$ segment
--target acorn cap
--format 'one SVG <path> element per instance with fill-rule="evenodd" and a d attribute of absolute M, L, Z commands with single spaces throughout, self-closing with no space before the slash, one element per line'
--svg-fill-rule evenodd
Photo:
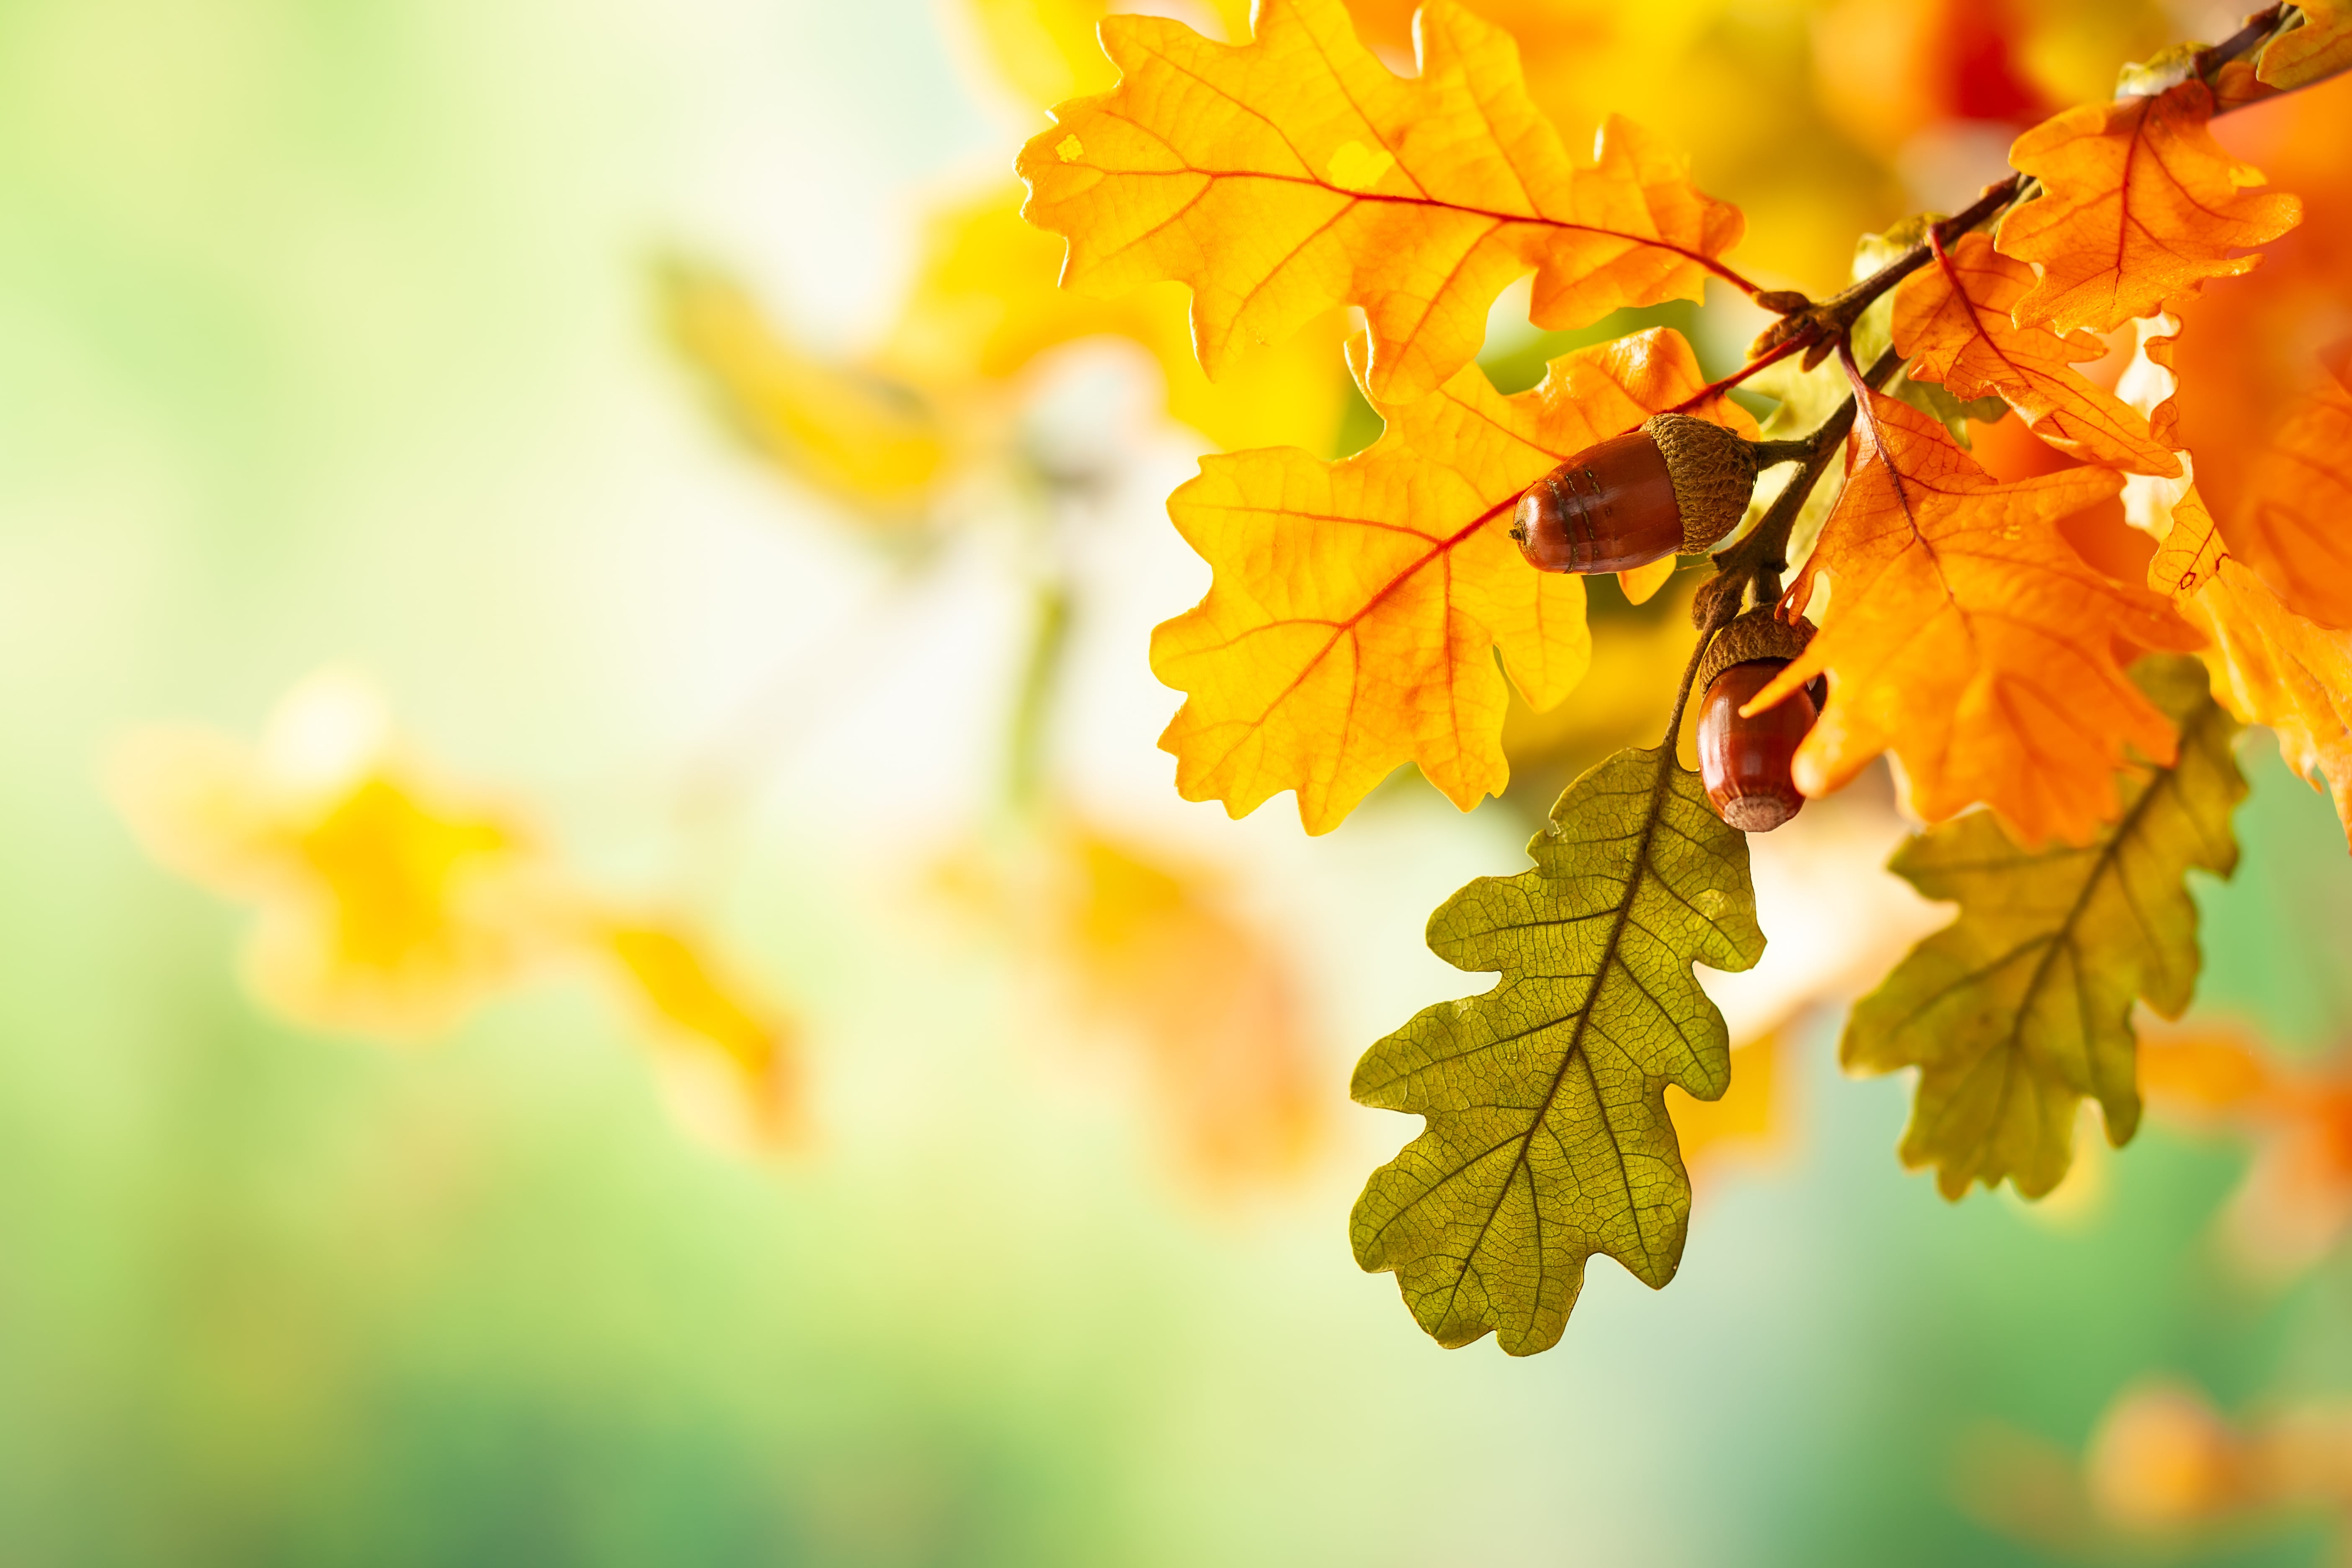
<path fill-rule="evenodd" d="M 1683 553 L 1701 553 L 1732 531 L 1744 516 L 1757 479 L 1757 464 L 1751 445 L 1728 428 L 1690 416 L 1668 412 L 1650 416 L 1640 428 L 1652 438 L 1666 462 L 1684 530 Z"/>
<path fill-rule="evenodd" d="M 1780 619 L 1769 605 L 1748 610 L 1727 623 L 1709 645 L 1699 664 L 1696 680 L 1696 689 L 1704 694 L 1724 670 L 1738 664 L 1762 659 L 1790 661 L 1801 656 L 1809 643 L 1815 628 L 1801 617 L 1793 623 Z"/>

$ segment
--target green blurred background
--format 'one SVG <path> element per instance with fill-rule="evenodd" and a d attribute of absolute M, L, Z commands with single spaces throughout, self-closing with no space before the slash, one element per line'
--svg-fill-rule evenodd
<path fill-rule="evenodd" d="M 2077 1450 L 2119 1386 L 2153 1371 L 2189 1377 L 2226 1409 L 2277 1393 L 2352 1394 L 2352 1276 L 2340 1256 L 2282 1289 L 2253 1289 L 2218 1265 L 2210 1228 L 2246 1156 L 2156 1124 L 2107 1168 L 2102 1201 L 2064 1225 L 1982 1194 L 1954 1208 L 1893 1161 L 1906 1086 L 1839 1079 L 1831 1015 L 1793 1037 L 1781 1149 L 1703 1182 L 1685 1270 L 1662 1295 L 1598 1265 L 1564 1344 L 1533 1362 L 1434 1348 L 1347 1252 L 1345 1207 L 1407 1124 L 1343 1104 L 1354 1051 L 1430 998 L 1474 988 L 1420 948 L 1423 914 L 1464 879 L 1517 864 L 1519 819 L 1395 793 L 1311 844 L 1279 806 L 1241 824 L 1183 807 L 1193 837 L 1241 847 L 1310 974 L 1338 1147 L 1297 1184 L 1212 1203 L 1171 1180 L 1129 1101 L 1040 1057 L 998 954 L 932 916 L 920 888 L 928 858 L 989 811 L 1024 587 L 980 549 L 843 651 L 894 570 L 716 435 L 651 318 L 646 259 L 679 240 L 746 259 L 818 342 L 852 343 L 888 320 L 925 189 L 1003 167 L 1021 126 L 989 114 L 939 16 L 916 1 L 0 0 L 0 1561 L 11 1563 L 1966 1563 L 2044 1561 L 1968 1506 L 1967 1455 L 1993 1428 Z M 573 855 L 618 884 L 688 889 L 810 1023 L 821 1145 L 781 1167 L 718 1154 L 679 1134 L 624 1022 L 572 985 L 528 988 L 422 1051 L 302 1034 L 261 1014 L 236 981 L 237 914 L 153 868 L 97 787 L 109 741 L 136 721 L 193 716 L 246 731 L 294 679 L 332 659 L 372 670 L 434 753 L 541 802 Z M 2206 887 L 2208 1008 L 2305 1054 L 2335 1046 L 2352 1021 L 2352 870 L 2328 805 L 2252 743 L 2243 872 Z M 1081 631 L 1080 666 L 1105 669 L 1068 744 L 1098 795 L 1168 791 L 1142 629 L 1198 595 L 1201 575 L 1155 509 L 1190 458 L 1166 439 L 1134 458 L 1105 532 L 1135 605 Z M 668 808 L 677 774 L 782 668 L 844 692 L 715 846 Z M 2245 1564 L 2319 1562 L 2325 1521 L 2292 1518 L 2152 1555 Z"/>

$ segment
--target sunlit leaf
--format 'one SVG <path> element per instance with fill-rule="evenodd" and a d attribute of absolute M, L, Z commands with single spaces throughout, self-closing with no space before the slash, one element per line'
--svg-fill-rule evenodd
<path fill-rule="evenodd" d="M 2255 266 L 2260 256 L 2233 253 L 2273 240 L 2299 222 L 2302 205 L 2294 195 L 2252 190 L 2264 182 L 2260 172 L 2230 157 L 2208 130 L 2213 98 L 2202 82 L 2190 80 L 2154 96 L 2072 108 L 2021 136 L 2010 150 L 2011 165 L 2041 182 L 2042 194 L 2004 217 L 1995 243 L 2001 254 L 2039 266 L 2042 276 L 2014 306 L 2017 324 L 2104 332 L 2198 292 L 2207 279 L 2241 275 Z"/>
<path fill-rule="evenodd" d="M 2096 463 L 2168 477 L 2181 472 L 2179 459 L 2149 433 L 2147 419 L 2086 379 L 2074 365 L 2105 356 L 2108 346 L 2086 332 L 2063 337 L 2042 328 L 2019 328 L 2011 320 L 2011 310 L 2034 280 L 2030 267 L 1998 254 L 1981 232 L 1965 236 L 1954 248 L 1907 277 L 1894 294 L 1893 344 L 1910 360 L 1914 378 L 1941 383 L 1961 399 L 1997 395 L 2023 416 L 2037 437 L 2059 449 Z"/>
<path fill-rule="evenodd" d="M 1528 847 L 1537 868 L 1511 878 L 1484 878 L 1461 889 L 1431 917 L 1430 947 L 1455 967 L 1503 976 L 1489 992 L 1431 1007 L 1370 1048 L 1357 1068 L 1350 1093 L 1363 1104 L 1424 1116 L 1426 1130 L 1371 1177 L 1350 1219 L 1355 1258 L 1366 1270 L 1393 1270 L 1416 1321 L 1442 1344 L 1458 1347 L 1494 1331 L 1507 1353 L 1533 1354 L 1559 1341 L 1593 1253 L 1609 1255 L 1654 1289 L 1673 1278 L 1684 1246 L 1691 1194 L 1663 1094 L 1669 1082 L 1702 1100 L 1719 1098 L 1730 1081 L 1728 1042 L 1722 1017 L 1695 981 L 1692 963 L 1740 971 L 1762 956 L 1744 838 L 1714 816 L 1699 781 L 1663 749 L 1621 752 L 1575 782 Z"/>
<path fill-rule="evenodd" d="M 1188 695 L 1160 742 L 1178 758 L 1178 785 L 1186 799 L 1220 799 L 1238 816 L 1283 789 L 1294 789 L 1308 832 L 1328 832 L 1391 769 L 1409 760 L 1463 810 L 1504 787 L 1508 771 L 1498 740 L 1507 699 L 1496 649 L 1528 700 L 1540 710 L 1559 701 L 1584 674 L 1590 652 L 1580 579 L 1530 570 L 1507 535 L 1508 511 L 1524 488 L 1570 454 L 1696 395 L 1705 385 L 1689 345 L 1671 330 L 1657 329 L 1560 357 L 1540 386 L 1507 399 L 1472 365 L 1437 395 L 1391 412 L 1388 428 L 1374 447 L 1335 465 L 1290 449 L 1204 458 L 1200 475 L 1170 498 L 1171 517 L 1216 574 L 1202 604 L 1154 632 L 1150 661 L 1160 679 Z M 1736 405 L 1717 399 L 1697 414 L 1752 430 Z"/>
<path fill-rule="evenodd" d="M 1062 105 L 1055 125 L 1024 146 L 1018 165 L 1032 192 L 1027 216 L 1071 240 L 1065 282 L 1108 293 L 1171 278 L 1192 288 L 1194 331 L 1204 367 L 1217 379 L 1245 341 L 1279 342 L 1334 305 L 1362 306 L 1372 339 L 1367 383 L 1376 402 L 1406 403 L 1442 387 L 1478 353 L 1491 304 L 1506 283 L 1534 270 L 1533 321 L 1544 329 L 1582 327 L 1619 307 L 1701 297 L 1705 279 L 1742 231 L 1738 213 L 1690 185 L 1685 163 L 1630 122 L 1611 121 L 1591 165 L 1577 165 L 1526 95 L 1510 37 L 1460 7 L 1436 0 L 1421 13 L 1421 74 L 1401 79 L 1359 42 L 1340 0 L 1265 0 L 1250 44 L 1227 47 L 1163 17 L 1117 16 L 1103 23 L 1102 37 L 1123 79 L 1114 92 Z"/>
<path fill-rule="evenodd" d="M 2128 745 L 2158 761 L 2172 756 L 2171 726 L 2124 673 L 2117 645 L 2187 650 L 2198 640 L 2158 594 L 2108 578 L 2083 560 L 2056 531 L 2057 521 L 2116 493 L 2119 475 L 2085 467 L 2002 484 L 1971 463 L 1937 423 L 1890 397 L 1873 395 L 1870 418 L 1858 426 L 1867 447 L 1786 602 L 1805 606 L 1825 576 L 1833 589 L 1818 637 L 1750 706 L 1766 707 L 1825 671 L 1831 679 L 1828 707 L 1796 754 L 1795 779 L 1809 795 L 1832 792 L 1885 750 L 1900 758 L 1915 811 L 1932 823 L 1987 803 L 2033 844 L 2053 837 L 2083 844 L 2117 810 L 2114 776 Z"/>
<path fill-rule="evenodd" d="M 1879 1073 L 1919 1068 L 1913 1115 L 1900 1150 L 1906 1165 L 1933 1165 L 1948 1198 L 2008 1180 L 2029 1197 L 2049 1193 L 2069 1169 L 2079 1100 L 2096 1098 L 2112 1142 L 2126 1142 L 2140 1120 L 2132 1011 L 2136 999 L 2173 1018 L 2190 1002 L 2199 966 L 2196 908 L 2185 881 L 2190 868 L 2228 876 L 2238 859 L 2230 817 L 2246 790 L 2231 752 L 2237 726 L 2207 694 L 2203 670 L 2189 658 L 2145 660 L 2133 673 L 2179 731 L 2173 764 L 2136 762 L 2121 776 L 2122 815 L 2086 845 L 2023 848 L 1990 813 L 1976 813 L 1927 830 L 1899 849 L 1890 867 L 1930 898 L 1958 902 L 1959 918 L 1919 944 L 1878 989 L 1855 1005 L 1841 1047 L 1848 1069 Z"/>

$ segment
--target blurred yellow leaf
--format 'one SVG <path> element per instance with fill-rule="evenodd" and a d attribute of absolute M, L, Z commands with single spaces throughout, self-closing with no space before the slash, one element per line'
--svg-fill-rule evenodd
<path fill-rule="evenodd" d="M 696 941 L 672 924 L 617 920 L 603 922 L 598 938 L 629 992 L 670 1047 L 665 1061 L 684 1119 L 728 1146 L 771 1150 L 799 1144 L 807 1133 L 796 1029 L 722 973 Z"/>
<path fill-rule="evenodd" d="M 913 385 L 806 353 L 782 335 L 739 284 L 704 264 L 673 259 L 658 270 L 664 320 L 679 352 L 701 373 L 721 414 L 760 453 L 793 476 L 848 508 L 879 522 L 902 522 L 921 516 L 950 464 L 950 435 L 931 400 Z"/>
<path fill-rule="evenodd" d="M 1234 917 L 1199 877 L 1131 846 L 1081 828 L 1066 837 L 1057 937 L 1082 1013 L 1095 1022 L 1129 1033 L 1143 1048 L 1158 1111 L 1168 1124 L 1187 1171 L 1214 1189 L 1261 1184 L 1300 1168 L 1321 1130 L 1321 1087 L 1288 963 L 1262 936 Z"/>
<path fill-rule="evenodd" d="M 1729 1087 L 1715 1100 L 1699 1100 L 1671 1082 L 1666 1087 L 1665 1101 L 1685 1166 L 1697 1176 L 1706 1169 L 1740 1153 L 1755 1153 L 1769 1147 L 1784 1131 L 1785 1112 L 1780 1080 L 1785 1044 L 1777 1030 L 1739 1047 L 1733 1056 Z"/>
<path fill-rule="evenodd" d="M 1092 336 L 1131 339 L 1151 353 L 1165 379 L 1168 414 L 1225 449 L 1293 445 L 1329 454 L 1349 394 L 1340 350 L 1345 313 L 1331 311 L 1284 343 L 1245 353 L 1218 382 L 1211 383 L 1193 354 L 1183 288 L 1172 282 L 1157 283 L 1109 300 L 1059 289 L 1062 245 L 1020 218 L 1021 188 L 1010 184 L 936 212 L 928 226 L 916 280 L 879 361 L 898 377 L 951 398 L 977 383 L 1008 383 L 1050 349 Z"/>
<path fill-rule="evenodd" d="M 253 987 L 270 1005 L 302 1023 L 401 1038 L 436 1031 L 511 977 L 549 932 L 546 869 L 506 816 L 429 783 L 394 751 L 388 718 L 373 690 L 354 678 L 331 671 L 298 686 L 273 712 L 257 749 L 206 729 L 159 728 L 133 733 L 116 751 L 108 772 L 112 796 L 145 846 L 164 864 L 215 890 L 259 906 L 246 964 Z"/>
<path fill-rule="evenodd" d="M 2257 1276 L 2281 1280 L 2312 1265 L 2352 1232 L 2352 1062 L 2343 1055 L 2315 1068 L 2281 1066 L 2238 1032 L 2207 1032 L 2153 1037 L 2143 1045 L 2142 1080 L 2150 1107 L 2173 1121 L 2235 1131 L 2253 1142 L 2254 1161 L 2224 1215 L 2224 1233 L 2238 1261 Z"/>

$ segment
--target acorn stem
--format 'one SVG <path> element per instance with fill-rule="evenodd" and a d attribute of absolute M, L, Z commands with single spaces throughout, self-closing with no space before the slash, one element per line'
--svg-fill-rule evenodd
<path fill-rule="evenodd" d="M 1713 558 L 1718 574 L 1700 589 L 1690 610 L 1695 623 L 1705 625 L 1720 598 L 1734 615 L 1752 585 L 1759 604 L 1780 595 L 1780 574 L 1785 571 L 1787 542 L 1804 503 L 1841 451 L 1857 416 L 1856 400 L 1851 395 L 1809 436 L 1790 443 L 1756 443 L 1759 447 L 1790 445 L 1804 447 L 1801 470 L 1791 479 L 1752 530 Z M 1860 379 L 1874 390 L 1892 375 L 1901 360 L 1890 346 Z"/>
<path fill-rule="evenodd" d="M 1796 439 L 1750 442 L 1749 446 L 1759 470 L 1787 462 L 1802 461 L 1810 459 L 1816 445 L 1811 437 L 1801 437 Z"/>

